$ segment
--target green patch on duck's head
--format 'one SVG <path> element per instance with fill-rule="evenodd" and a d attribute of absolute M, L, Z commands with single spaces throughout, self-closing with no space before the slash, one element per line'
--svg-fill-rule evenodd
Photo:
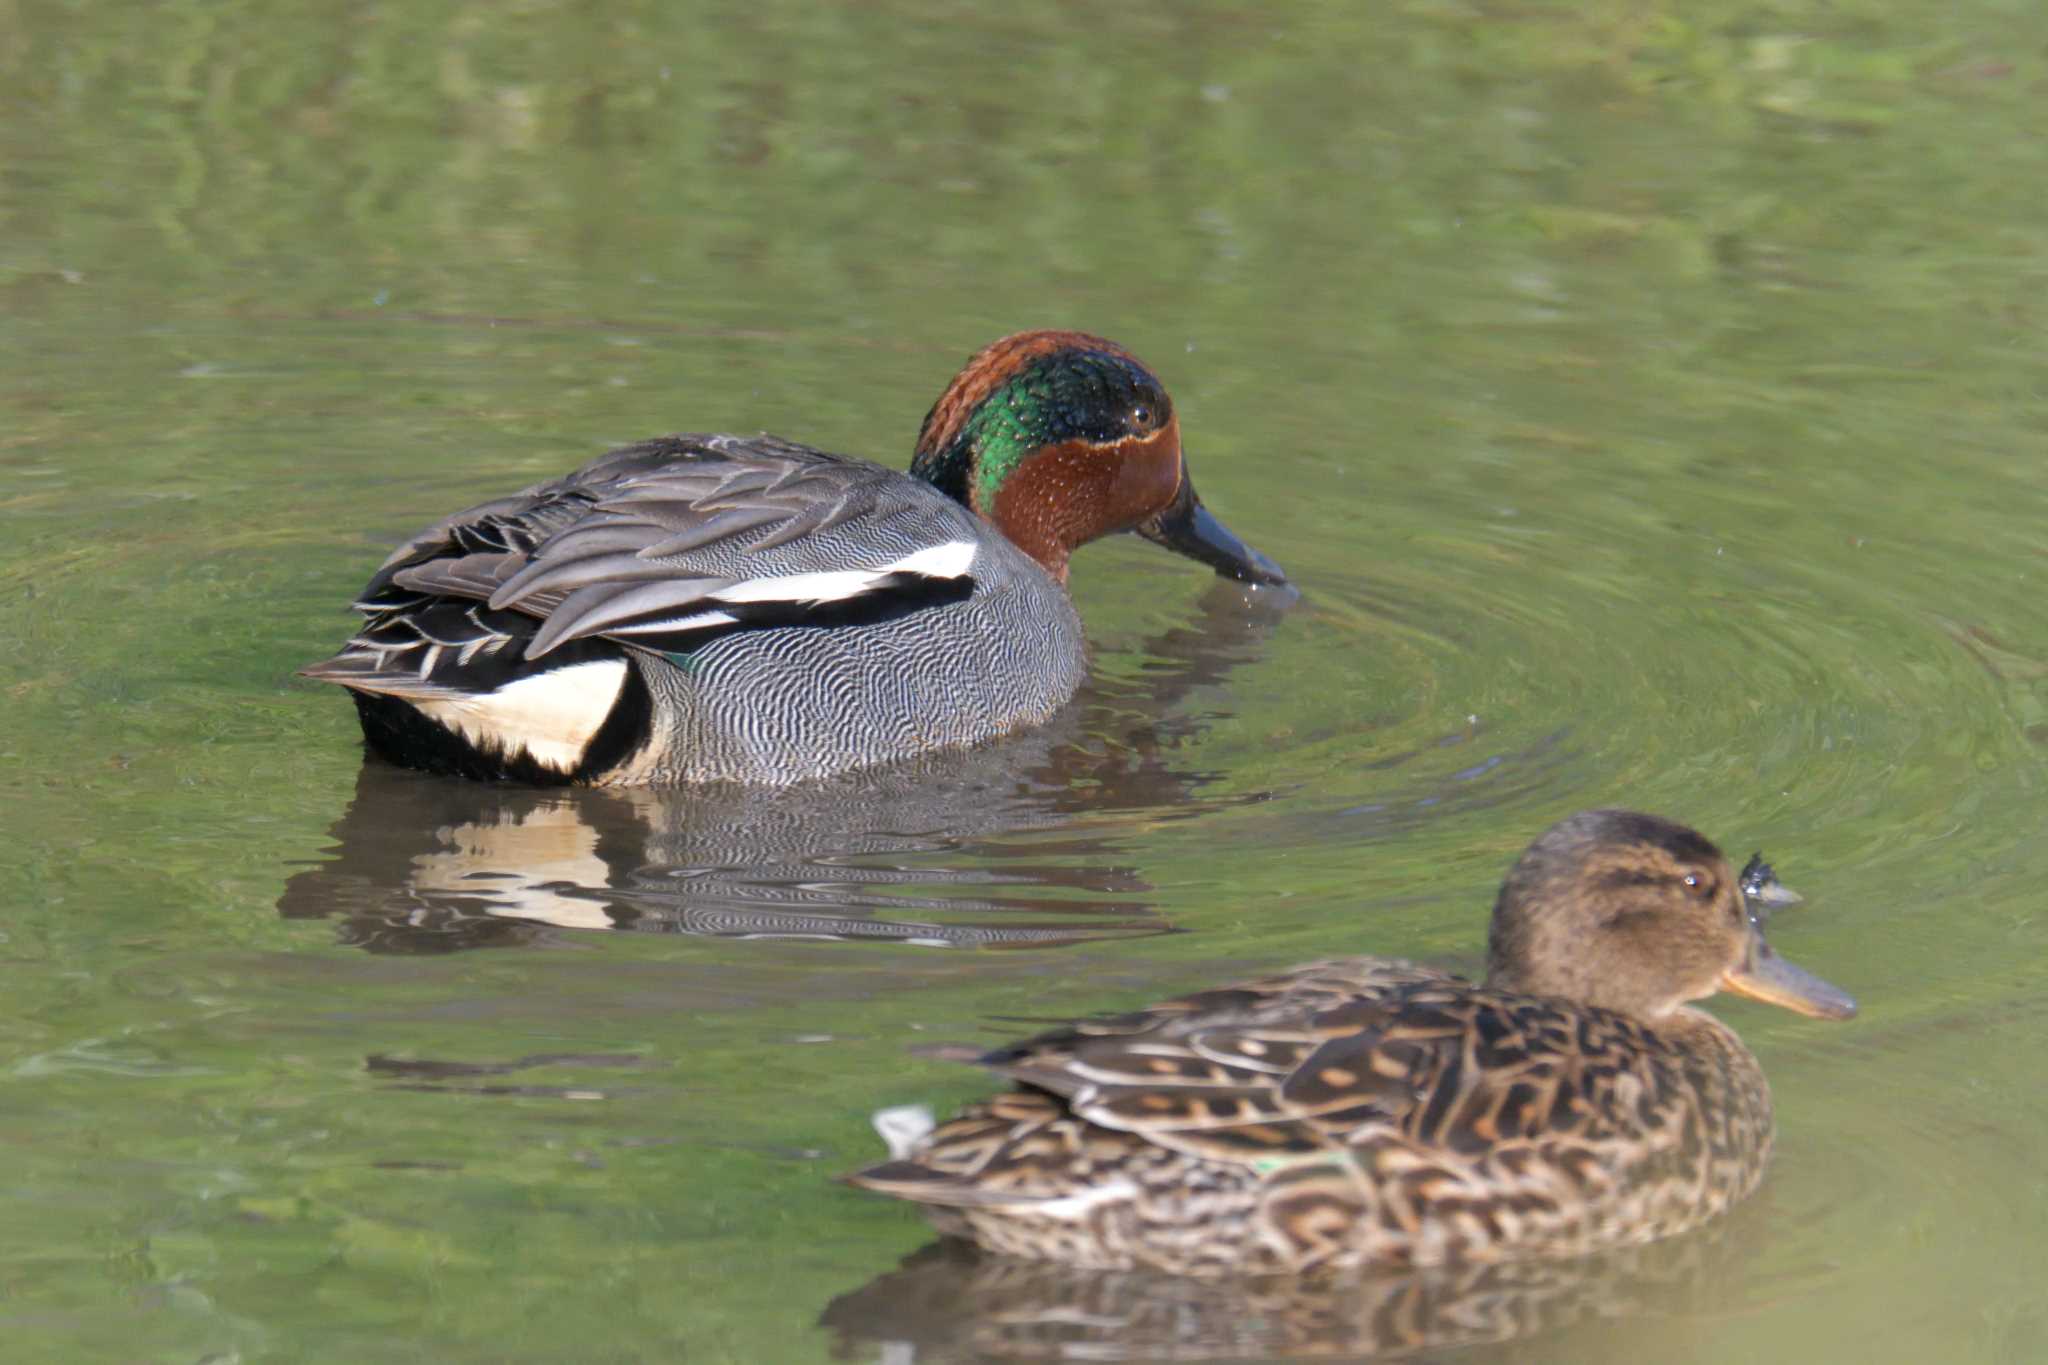
<path fill-rule="evenodd" d="M 1157 432 L 1172 419 L 1171 403 L 1159 380 L 1137 359 L 1111 341 L 1079 332 L 1035 331 L 1004 338 L 973 356 L 930 410 L 921 429 L 911 472 L 991 520 L 1002 488 L 1033 453 L 1078 441 L 1102 448 Z"/>

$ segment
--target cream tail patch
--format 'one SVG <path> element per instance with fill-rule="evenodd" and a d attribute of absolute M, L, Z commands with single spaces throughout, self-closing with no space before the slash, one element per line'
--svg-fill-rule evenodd
<path fill-rule="evenodd" d="M 625 681 L 628 664 L 622 659 L 600 659 L 521 678 L 488 693 L 432 698 L 407 698 L 418 711 L 461 735 L 474 746 L 499 748 L 512 755 L 524 748 L 535 760 L 563 774 L 573 771 L 614 707 Z"/>

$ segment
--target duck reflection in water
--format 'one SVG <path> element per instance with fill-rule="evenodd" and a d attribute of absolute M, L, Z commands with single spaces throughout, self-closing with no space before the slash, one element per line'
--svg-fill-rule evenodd
<path fill-rule="evenodd" d="M 1217 1280 L 1142 1270 L 1108 1271 L 984 1254 L 953 1240 L 931 1243 L 873 1281 L 831 1301 L 820 1316 L 836 1359 L 926 1365 L 1002 1360 L 1185 1361 L 1437 1359 L 1455 1349 L 1459 1361 L 1528 1361 L 1532 1339 L 1542 1339 L 1542 1360 L 1668 1359 L 1687 1354 L 1689 1320 L 1708 1335 L 1731 1308 L 1766 1302 L 1828 1272 L 1826 1264 L 1771 1249 L 1768 1197 L 1689 1237 L 1589 1257 Z"/>
<path fill-rule="evenodd" d="M 1216 775 L 1191 766 L 1179 751 L 1222 713 L 1189 704 L 1259 654 L 1294 597 L 1217 581 L 1201 596 L 1189 620 L 1141 644 L 1136 676 L 1093 676 L 1074 704 L 1044 728 L 971 749 L 777 789 L 720 784 L 662 790 L 539 789 L 453 781 L 366 759 L 353 802 L 335 827 L 333 859 L 294 875 L 278 905 L 285 918 L 337 918 L 343 941 L 379 952 L 435 953 L 521 944 L 560 930 L 629 930 L 722 936 L 895 942 L 928 946 L 1050 946 L 1171 931 L 1145 898 L 1150 886 L 1119 860 L 1124 829 L 1265 799 L 1267 793 L 1215 792 Z"/>

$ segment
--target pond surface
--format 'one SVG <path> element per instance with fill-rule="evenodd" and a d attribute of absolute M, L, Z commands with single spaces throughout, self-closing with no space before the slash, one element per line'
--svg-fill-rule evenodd
<path fill-rule="evenodd" d="M 1446 1360 L 2048 1359 L 2048 837 L 2048 215 L 2048 11 L 1989 0 L 1940 9 L 1849 3 L 1226 5 L 651 5 L 68 6 L 25 0 L 0 11 L 0 1149 L 0 1330 L 15 1361 L 937 1361 L 1059 1348 L 1100 1358 L 1354 1356 L 1406 1343 Z M 1383 952 L 1476 969 L 1494 885 L 1521 846 L 1559 815 L 1602 803 L 1666 812 L 1772 862 L 1808 900 L 1772 926 L 1784 952 L 1861 999 L 1847 1025 L 1717 1003 L 1761 1056 L 1779 1097 L 1780 1149 L 1764 1193 L 1718 1230 L 1627 1263 L 1359 1288 L 1185 1286 L 957 1263 L 910 1210 L 833 1182 L 881 1150 L 867 1116 L 887 1104 L 957 1104 L 988 1084 L 936 1051 L 1330 952 Z M 1097 676 L 1058 726 L 923 775 L 769 797 L 500 791 L 365 767 L 346 698 L 293 676 L 348 631 L 347 601 L 391 543 L 433 517 L 667 430 L 760 430 L 904 463 L 925 407 L 971 348 L 1028 325 L 1097 329 L 1147 357 L 1173 391 L 1207 502 L 1302 586 L 1297 604 L 1245 594 L 1129 538 L 1083 551 L 1073 575 Z"/>

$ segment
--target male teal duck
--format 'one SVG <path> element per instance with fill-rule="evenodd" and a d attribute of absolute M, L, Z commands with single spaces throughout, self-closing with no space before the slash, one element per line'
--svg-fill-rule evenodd
<path fill-rule="evenodd" d="M 1120 345 L 1079 332 L 1037 331 L 1008 336 L 974 354 L 924 418 L 910 474 L 766 436 L 680 434 L 619 448 L 565 477 L 460 512 L 411 538 L 384 562 L 354 605 L 369 619 L 339 654 L 302 672 L 352 689 L 369 747 L 402 765 L 481 778 L 620 786 L 722 780 L 777 784 L 973 743 L 1048 719 L 1075 694 L 1086 667 L 1081 625 L 1064 589 L 1071 552 L 1099 536 L 1130 530 L 1250 584 L 1283 584 L 1282 570 L 1234 536 L 1203 507 L 1186 472 L 1178 421 L 1161 381 Z"/>
<path fill-rule="evenodd" d="M 1760 1065 L 1729 1027 L 1688 1004 L 1725 989 L 1825 1019 L 1853 1016 L 1852 999 L 1774 954 L 1721 851 L 1694 830 L 1651 815 L 1602 809 L 1571 816 L 1539 837 L 1508 874 L 1493 912 L 1485 985 L 1405 962 L 1371 958 L 1334 959 L 1111 1018 L 1076 1023 L 987 1054 L 980 1063 L 1026 1088 L 995 1096 L 907 1143 L 897 1158 L 849 1177 L 853 1183 L 927 1205 L 940 1230 L 996 1252 L 1112 1269 L 1147 1267 L 1178 1273 L 1269 1273 L 1322 1267 L 1421 1265 L 1584 1253 L 1676 1235 L 1722 1213 L 1757 1185 L 1774 1139 L 1770 1096 Z"/>

